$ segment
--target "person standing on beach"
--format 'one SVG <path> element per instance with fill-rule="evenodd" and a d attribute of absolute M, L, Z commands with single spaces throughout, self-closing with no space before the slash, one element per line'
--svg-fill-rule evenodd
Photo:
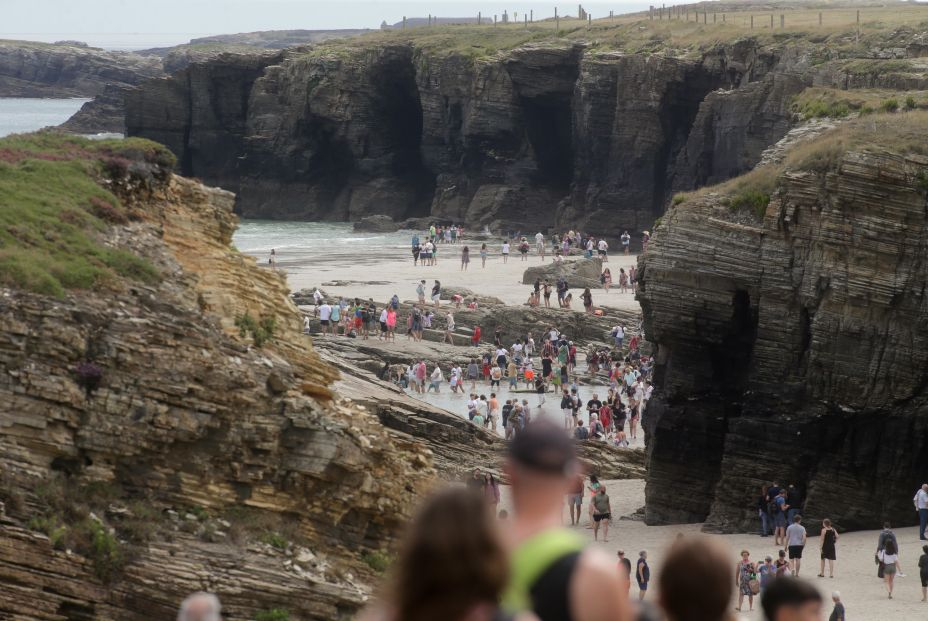
<path fill-rule="evenodd" d="M 466 271 L 468 267 L 470 260 L 470 255 L 469 247 L 465 245 L 462 250 L 461 257 L 461 270 Z"/>
<path fill-rule="evenodd" d="M 922 597 L 921 601 L 924 602 L 928 601 L 928 545 L 924 545 L 922 548 L 923 552 L 919 559 L 918 563 L 922 592 Z"/>
<path fill-rule="evenodd" d="M 880 560 L 880 554 L 884 549 L 887 543 L 891 541 L 898 550 L 898 544 L 894 533 L 889 522 L 884 522 L 883 529 L 880 534 L 878 540 L 877 554 L 878 564 L 878 571 L 877 575 L 879 579 L 884 579 L 884 570 L 882 561 Z"/>
<path fill-rule="evenodd" d="M 419 238 L 418 234 L 414 234 L 412 238 L 412 253 L 414 261 L 414 266 L 418 265 L 418 263 L 421 251 L 421 247 L 419 242 Z"/>
<path fill-rule="evenodd" d="M 883 564 L 884 577 L 889 599 L 893 599 L 894 578 L 898 571 L 898 567 L 899 559 L 897 546 L 893 540 L 888 540 L 884 548 L 879 554 L 879 559 Z"/>
<path fill-rule="evenodd" d="M 626 595 L 622 590 L 622 580 L 611 560 L 596 548 L 585 549 L 583 538 L 561 526 L 563 501 L 579 468 L 572 441 L 555 425 L 540 422 L 526 425 L 509 444 L 506 470 L 512 489 L 513 518 L 510 530 L 511 567 L 509 586 L 501 601 L 506 612 L 533 611 L 541 621 L 630 621 L 631 615 Z"/>
<path fill-rule="evenodd" d="M 645 252 L 647 250 L 648 244 L 650 240 L 650 234 L 648 231 L 644 231 L 642 235 L 642 252 Z"/>
<path fill-rule="evenodd" d="M 453 337 L 453 333 L 456 327 L 454 318 L 452 313 L 449 309 L 446 320 L 446 328 L 444 336 L 442 342 L 445 343 L 446 342 L 454 345 Z"/>
<path fill-rule="evenodd" d="M 639 589 L 639 600 L 644 600 L 647 593 L 648 585 L 650 578 L 650 569 L 647 562 L 647 551 L 641 551 L 636 566 L 636 578 Z"/>
<path fill-rule="evenodd" d="M 919 540 L 928 540 L 928 533 L 925 532 L 928 527 L 928 483 L 924 483 L 913 498 L 914 505 L 919 517 Z"/>
<path fill-rule="evenodd" d="M 824 519 L 822 525 L 822 529 L 820 533 L 821 557 L 821 565 L 818 577 L 824 577 L 825 561 L 828 560 L 829 568 L 829 577 L 834 578 L 834 563 L 836 559 L 836 543 L 838 539 L 837 531 L 833 528 L 830 519 Z"/>
<path fill-rule="evenodd" d="M 428 394 L 433 388 L 436 394 L 440 393 L 440 384 L 444 379 L 442 371 L 437 362 L 433 371 L 430 376 L 430 382 L 428 387 L 426 391 Z"/>
<path fill-rule="evenodd" d="M 793 517 L 793 522 L 786 530 L 786 546 L 791 564 L 791 572 L 794 577 L 798 577 L 800 570 L 803 549 L 807 540 L 807 536 L 806 529 L 800 524 L 801 520 L 801 516 L 797 515 Z"/>
<path fill-rule="evenodd" d="M 624 268 L 620 268 L 619 280 L 620 290 L 621 293 L 627 293 L 628 291 L 629 280 Z"/>
<path fill-rule="evenodd" d="M 603 263 L 608 262 L 608 243 L 603 239 L 598 240 L 598 255 Z"/>
<path fill-rule="evenodd" d="M 540 257 L 543 263 L 545 256 L 545 237 L 540 231 L 535 235 L 536 246 L 536 250 Z"/>
<path fill-rule="evenodd" d="M 593 511 L 593 520 L 594 540 L 598 540 L 598 533 L 601 525 L 603 529 L 603 542 L 608 542 L 608 532 L 611 519 L 611 505 L 609 497 L 606 493 L 606 486 L 601 486 L 598 492 L 592 499 Z"/>
<path fill-rule="evenodd" d="M 488 252 L 487 243 L 482 243 L 480 250 L 480 255 L 482 263 L 482 268 L 485 268 Z"/>
<path fill-rule="evenodd" d="M 623 233 L 621 237 L 621 242 L 623 249 L 623 254 L 628 256 L 630 248 L 630 241 L 631 237 L 626 229 Z"/>
<path fill-rule="evenodd" d="M 503 241 L 502 248 L 502 255 L 504 264 L 508 262 L 508 258 L 510 251 L 510 244 L 508 239 Z"/>
<path fill-rule="evenodd" d="M 749 610 L 753 612 L 753 603 L 754 593 L 751 582 L 755 580 L 757 570 L 753 562 L 750 561 L 750 554 L 748 550 L 741 550 L 741 559 L 736 569 L 736 585 L 738 589 L 739 596 L 736 611 L 741 611 L 744 597 L 747 596 L 749 603 Z"/>
<path fill-rule="evenodd" d="M 839 591 L 833 591 L 832 593 L 833 609 L 829 617 L 828 621 L 846 621 L 845 608 L 841 600 L 841 595 Z"/>
<path fill-rule="evenodd" d="M 425 288 L 426 282 L 425 280 L 421 280 L 416 289 L 417 298 L 420 304 L 425 304 L 426 300 L 425 299 Z"/>
<path fill-rule="evenodd" d="M 434 280 L 434 284 L 431 290 L 431 300 L 433 301 L 436 308 L 439 307 L 440 298 L 441 294 L 441 284 L 439 280 Z"/>
<path fill-rule="evenodd" d="M 320 322 L 322 329 L 322 334 L 327 334 L 332 312 L 332 307 L 327 301 L 323 300 L 323 304 L 318 308 Z"/>
<path fill-rule="evenodd" d="M 585 311 L 588 315 L 593 313 L 593 300 L 591 292 L 589 288 L 586 288 L 581 296 L 584 306 Z"/>
<path fill-rule="evenodd" d="M 611 272 L 609 268 L 605 268 L 601 276 L 601 282 L 606 293 L 608 293 L 612 283 L 612 277 Z"/>

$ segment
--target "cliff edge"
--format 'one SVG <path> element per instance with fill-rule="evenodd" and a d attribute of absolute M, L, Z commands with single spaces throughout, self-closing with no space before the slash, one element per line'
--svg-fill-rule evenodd
<path fill-rule="evenodd" d="M 419 444 L 388 434 L 374 415 L 349 402 L 336 400 L 329 387 L 338 373 L 315 354 L 281 276 L 258 266 L 229 246 L 235 223 L 232 195 L 171 174 L 172 156 L 148 141 L 93 142 L 51 134 L 13 136 L 0 142 L 0 402 L 0 580 L 10 588 L 0 602 L 0 614 L 27 620 L 170 618 L 183 595 L 201 588 L 221 593 L 229 619 L 253 619 L 263 611 L 288 611 L 298 618 L 340 619 L 360 606 L 400 526 L 408 519 L 411 501 L 432 475 L 427 451 Z"/>
<path fill-rule="evenodd" d="M 639 260 L 640 297 L 648 340 L 657 344 L 655 379 L 658 388 L 643 421 L 648 433 L 647 523 L 705 522 L 707 531 L 756 530 L 756 498 L 765 482 L 795 483 L 804 493 L 802 513 L 810 524 L 826 516 L 843 529 L 877 528 L 885 518 L 899 525 L 913 522 L 911 499 L 928 466 L 928 411 L 925 295 L 928 224 L 928 157 L 923 138 L 928 122 L 925 111 L 865 114 L 796 147 L 778 164 L 761 167 L 726 184 L 679 196 L 657 228 L 647 251 Z"/>

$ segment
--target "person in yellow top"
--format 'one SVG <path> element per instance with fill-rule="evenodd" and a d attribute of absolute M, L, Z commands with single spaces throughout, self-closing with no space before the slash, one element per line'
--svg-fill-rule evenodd
<path fill-rule="evenodd" d="M 564 498 L 571 486 L 571 481 L 579 472 L 573 441 L 558 427 L 546 422 L 538 422 L 528 426 L 510 443 L 506 472 L 511 483 L 514 514 L 510 531 L 510 580 L 502 599 L 503 608 L 508 612 L 533 611 L 540 621 L 629 621 L 632 616 L 622 576 L 616 571 L 610 558 L 598 549 L 587 548 L 579 535 L 561 526 L 561 512 Z"/>

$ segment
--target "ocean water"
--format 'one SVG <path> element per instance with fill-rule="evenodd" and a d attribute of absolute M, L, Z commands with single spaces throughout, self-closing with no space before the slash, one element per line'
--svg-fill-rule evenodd
<path fill-rule="evenodd" d="M 89 99 L 74 98 L 70 99 L 7 98 L 0 98 L 0 137 L 15 133 L 21 133 L 35 131 L 45 127 L 58 125 L 64 122 L 80 109 Z"/>
<path fill-rule="evenodd" d="M 255 257 L 261 262 L 267 262 L 271 249 L 277 250 L 278 265 L 286 269 L 318 263 L 339 264 L 374 265 L 388 257 L 393 258 L 410 252 L 412 232 L 378 233 L 354 232 L 351 223 L 308 222 L 243 220 L 233 238 L 233 243 L 241 252 Z"/>

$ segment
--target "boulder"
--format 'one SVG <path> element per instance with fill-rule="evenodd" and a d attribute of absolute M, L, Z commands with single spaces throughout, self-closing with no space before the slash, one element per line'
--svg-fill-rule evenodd
<path fill-rule="evenodd" d="M 450 300 L 456 294 L 462 295 L 466 303 L 476 298 L 478 305 L 504 305 L 503 301 L 495 296 L 491 296 L 478 294 L 469 289 L 461 287 L 442 287 L 441 300 Z"/>
<path fill-rule="evenodd" d="M 366 216 L 353 223 L 353 230 L 359 232 L 395 232 L 401 229 L 401 224 L 394 221 L 390 216 L 384 215 L 373 215 Z"/>
<path fill-rule="evenodd" d="M 533 284 L 536 279 L 547 280 L 553 284 L 560 278 L 564 278 L 572 289 L 595 288 L 601 287 L 600 278 L 602 271 L 602 262 L 599 258 L 552 262 L 528 268 L 524 273 L 522 280 L 523 284 Z M 615 275 L 613 281 L 617 281 Z"/>

